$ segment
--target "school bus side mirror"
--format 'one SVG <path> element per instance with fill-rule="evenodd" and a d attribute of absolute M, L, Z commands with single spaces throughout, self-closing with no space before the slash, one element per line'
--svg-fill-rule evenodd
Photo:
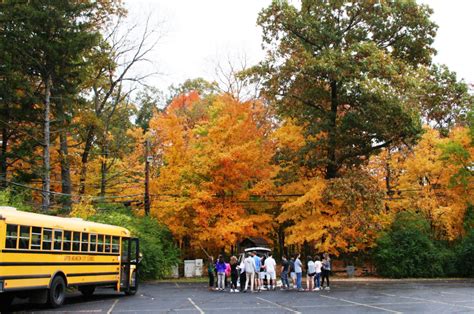
<path fill-rule="evenodd" d="M 138 258 L 138 263 L 140 263 L 141 262 L 143 258 L 143 255 L 140 251 Z"/>

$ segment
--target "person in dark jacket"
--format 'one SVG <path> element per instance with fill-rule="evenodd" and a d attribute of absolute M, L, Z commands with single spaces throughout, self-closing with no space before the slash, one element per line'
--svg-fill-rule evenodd
<path fill-rule="evenodd" d="M 209 291 L 214 290 L 214 285 L 215 279 L 214 275 L 215 269 L 214 260 L 212 256 L 210 256 L 208 260 L 208 267 L 209 285 Z"/>
<path fill-rule="evenodd" d="M 231 274 L 231 285 L 230 290 L 231 294 L 233 292 L 235 293 L 240 291 L 237 288 L 237 283 L 239 276 L 238 262 L 236 256 L 232 256 L 230 260 Z"/>

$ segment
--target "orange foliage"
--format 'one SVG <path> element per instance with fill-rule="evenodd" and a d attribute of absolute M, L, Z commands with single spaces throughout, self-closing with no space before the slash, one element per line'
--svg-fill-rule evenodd
<path fill-rule="evenodd" d="M 200 244 L 207 247 L 217 247 L 236 243 L 241 237 L 267 234 L 265 226 L 269 224 L 269 217 L 264 214 L 255 214 L 240 200 L 246 200 L 271 173 L 270 159 L 272 155 L 272 145 L 266 135 L 269 129 L 269 123 L 263 113 L 263 105 L 258 102 L 241 103 L 228 96 L 221 96 L 197 101 L 193 94 L 181 96 L 171 103 L 164 113 L 156 115 L 150 122 L 150 132 L 155 134 L 154 148 L 163 156 L 162 165 L 154 168 L 160 174 L 152 179 L 151 188 L 153 194 L 160 195 L 153 203 L 152 214 L 169 226 L 175 236 L 181 241 L 188 240 L 193 244 Z"/>

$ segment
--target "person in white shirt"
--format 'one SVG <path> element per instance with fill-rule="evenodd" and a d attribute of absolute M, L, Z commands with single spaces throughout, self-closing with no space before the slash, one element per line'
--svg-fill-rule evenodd
<path fill-rule="evenodd" d="M 245 267 L 246 279 L 244 292 L 246 292 L 250 281 L 251 291 L 254 292 L 255 272 L 257 271 L 254 258 L 248 254 L 244 261 Z"/>
<path fill-rule="evenodd" d="M 316 256 L 315 259 L 315 269 L 316 273 L 315 278 L 315 287 L 314 291 L 319 291 L 320 289 L 320 281 L 322 268 L 322 264 L 319 256 Z"/>
<path fill-rule="evenodd" d="M 275 290 L 276 286 L 276 273 L 275 266 L 276 268 L 276 263 L 273 257 L 272 258 L 272 253 L 269 253 L 268 257 L 265 260 L 264 264 L 267 276 L 267 279 L 269 279 L 270 285 L 270 290 Z"/>
<path fill-rule="evenodd" d="M 312 291 L 313 289 L 314 277 L 316 273 L 315 267 L 315 263 L 313 261 L 311 256 L 308 256 L 307 259 L 307 291 Z"/>

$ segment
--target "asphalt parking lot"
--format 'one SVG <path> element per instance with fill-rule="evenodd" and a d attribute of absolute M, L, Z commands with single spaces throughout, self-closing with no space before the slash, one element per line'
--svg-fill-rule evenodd
<path fill-rule="evenodd" d="M 205 283 L 167 283 L 143 284 L 137 296 L 127 297 L 109 290 L 98 290 L 92 298 L 86 300 L 78 294 L 71 294 L 62 308 L 53 310 L 36 305 L 16 302 L 11 308 L 12 312 L 35 313 L 49 313 L 53 312 L 68 313 L 212 313 L 230 312 L 235 313 L 314 313 L 318 312 L 331 313 L 443 313 L 474 312 L 474 280 L 435 280 L 433 281 L 392 281 L 386 282 L 374 281 L 333 281 L 331 291 L 307 292 L 285 291 L 265 291 L 257 293 L 236 293 L 208 291 Z"/>

